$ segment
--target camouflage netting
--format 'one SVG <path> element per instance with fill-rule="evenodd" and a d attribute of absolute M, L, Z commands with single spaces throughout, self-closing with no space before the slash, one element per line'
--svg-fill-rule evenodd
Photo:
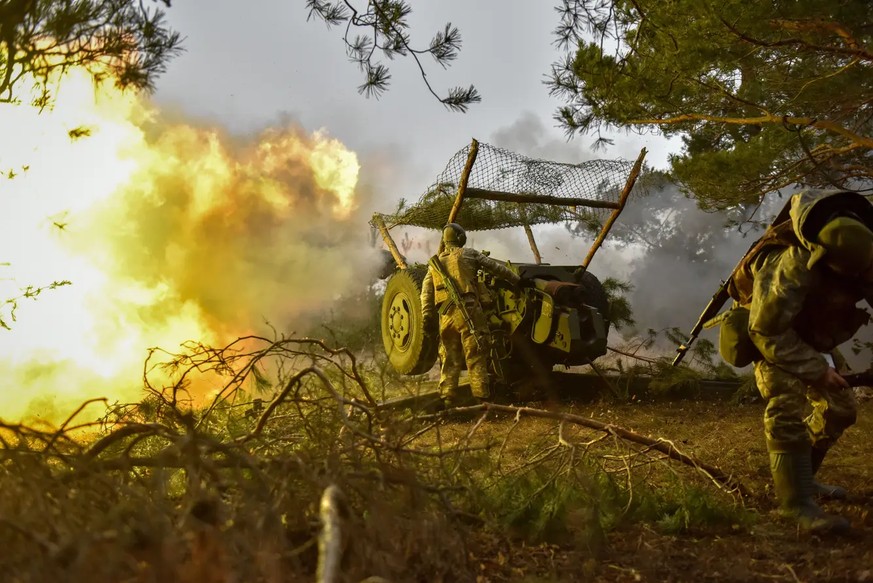
<path fill-rule="evenodd" d="M 469 177 L 465 198 L 456 221 L 468 230 L 486 230 L 537 224 L 581 221 L 599 225 L 608 214 L 612 212 L 612 208 L 594 208 L 582 205 L 584 201 L 617 203 L 634 165 L 634 161 L 620 160 L 594 160 L 576 164 L 570 164 L 532 159 L 507 150 L 480 143 L 477 156 Z M 389 228 L 401 225 L 417 226 L 432 229 L 440 229 L 446 224 L 471 147 L 470 144 L 454 155 L 437 180 L 413 206 L 407 206 L 406 201 L 401 201 L 398 210 L 391 214 L 379 215 Z M 550 198 L 542 202 L 525 202 L 489 200 L 495 193 Z M 555 199 L 583 199 L 577 206 L 566 206 L 556 203 Z"/>

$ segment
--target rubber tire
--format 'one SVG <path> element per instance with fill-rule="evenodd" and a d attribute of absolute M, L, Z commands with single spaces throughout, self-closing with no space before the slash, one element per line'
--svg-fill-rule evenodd
<path fill-rule="evenodd" d="M 586 271 L 582 275 L 579 284 L 583 287 L 584 293 L 585 303 L 597 309 L 602 316 L 606 324 L 608 330 L 610 322 L 610 305 L 609 298 L 604 289 L 599 279 L 590 272 Z"/>
<path fill-rule="evenodd" d="M 430 329 L 424 330 L 423 323 L 420 295 L 427 268 L 422 266 L 415 266 L 404 270 L 398 270 L 388 279 L 382 305 L 380 322 L 383 344 L 390 364 L 399 374 L 412 375 L 422 374 L 429 371 L 437 360 L 439 343 L 438 324 L 435 317 Z"/>

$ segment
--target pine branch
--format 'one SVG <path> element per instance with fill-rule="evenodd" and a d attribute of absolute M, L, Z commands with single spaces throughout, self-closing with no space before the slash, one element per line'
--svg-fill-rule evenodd
<path fill-rule="evenodd" d="M 375 0 L 367 3 L 366 7 L 358 11 L 349 0 L 332 2 L 320 0 L 307 0 L 308 20 L 315 18 L 321 19 L 328 27 L 345 24 L 345 31 L 343 37 L 348 57 L 358 66 L 364 75 L 364 82 L 356 88 L 363 96 L 379 98 L 389 88 L 391 77 L 388 67 L 376 59 L 377 52 L 383 57 L 390 60 L 400 57 L 410 57 L 415 61 L 427 90 L 450 111 L 466 112 L 470 105 L 481 102 L 481 97 L 473 85 L 449 88 L 444 96 L 435 90 L 419 57 L 429 54 L 443 69 L 447 69 L 458 57 L 462 41 L 459 29 L 449 22 L 433 36 L 427 48 L 417 48 L 413 46 L 409 30 L 408 18 L 412 12 L 411 6 L 404 0 Z M 367 31 L 363 34 L 353 35 L 352 30 Z"/>

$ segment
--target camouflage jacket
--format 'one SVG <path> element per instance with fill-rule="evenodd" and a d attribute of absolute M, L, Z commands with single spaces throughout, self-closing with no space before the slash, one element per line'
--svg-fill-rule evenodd
<path fill-rule="evenodd" d="M 519 281 L 519 275 L 497 261 L 472 248 L 460 247 L 447 247 L 438 257 L 444 269 L 461 295 L 472 294 L 478 297 L 477 273 L 480 269 L 513 285 L 517 285 Z M 421 303 L 424 317 L 429 317 L 433 315 L 434 308 L 439 306 L 449 299 L 441 276 L 430 266 L 422 284 Z"/>
<path fill-rule="evenodd" d="M 810 267 L 810 256 L 818 245 L 805 236 L 804 226 L 812 208 L 833 193 L 820 191 L 807 191 L 793 196 L 791 203 L 791 219 L 800 244 L 787 247 L 775 248 L 756 257 L 751 266 L 754 282 L 750 311 L 749 334 L 765 360 L 809 383 L 820 377 L 829 366 L 821 353 L 831 352 L 840 344 L 850 339 L 869 318 L 866 311 L 855 306 L 863 298 L 870 304 L 873 297 L 873 287 L 858 280 L 842 277 L 829 270 L 822 261 Z"/>

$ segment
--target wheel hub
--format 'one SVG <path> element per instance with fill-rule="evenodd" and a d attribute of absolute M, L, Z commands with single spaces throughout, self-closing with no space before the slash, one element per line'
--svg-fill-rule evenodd
<path fill-rule="evenodd" d="M 394 296 L 389 309 L 388 318 L 388 328 L 391 341 L 394 347 L 399 350 L 404 351 L 409 347 L 411 335 L 411 319 L 412 315 L 411 304 L 406 295 L 401 293 Z"/>

